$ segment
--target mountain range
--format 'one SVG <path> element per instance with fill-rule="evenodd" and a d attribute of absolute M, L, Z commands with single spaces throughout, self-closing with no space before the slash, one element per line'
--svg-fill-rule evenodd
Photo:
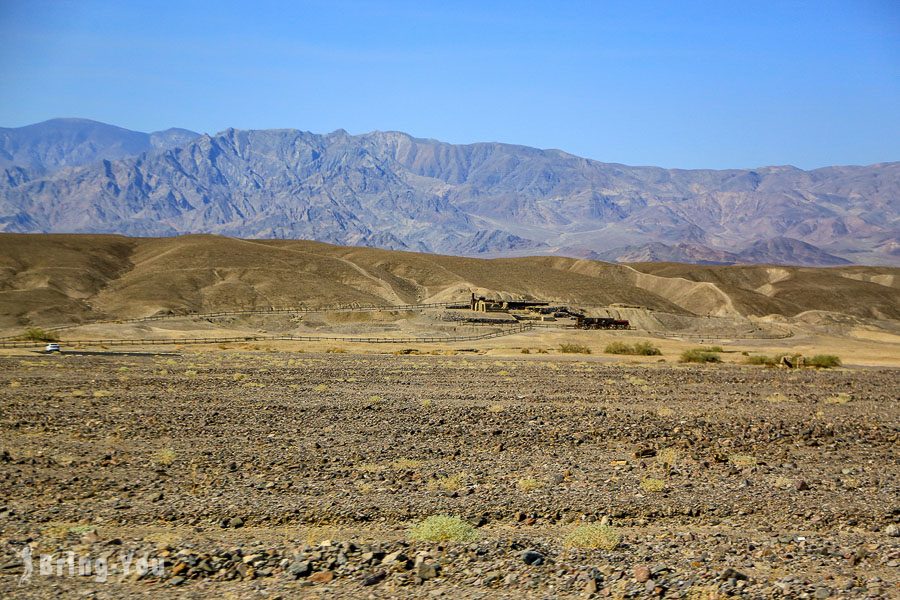
<path fill-rule="evenodd" d="M 803 170 L 785 165 L 748 170 L 679 170 L 598 162 L 559 151 L 496 143 L 455 145 L 391 131 L 352 135 L 342 130 L 323 135 L 296 130 L 226 130 L 213 136 L 176 128 L 147 134 L 83 119 L 58 119 L 24 127 L 0 129 L 0 232 L 38 232 L 119 233 L 134 236 L 170 236 L 188 233 L 211 233 L 244 238 L 298 238 L 340 244 L 469 256 L 559 255 L 621 262 L 672 261 L 712 264 L 762 263 L 827 266 L 849 263 L 900 265 L 900 162 Z"/>

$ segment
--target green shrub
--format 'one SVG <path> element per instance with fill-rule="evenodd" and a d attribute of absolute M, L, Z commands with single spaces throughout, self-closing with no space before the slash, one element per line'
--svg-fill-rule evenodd
<path fill-rule="evenodd" d="M 839 357 L 834 355 L 815 355 L 805 360 L 805 365 L 817 368 L 827 368 L 838 367 L 842 365 L 842 363 Z"/>
<path fill-rule="evenodd" d="M 610 551 L 618 547 L 622 540 L 622 536 L 613 527 L 596 523 L 592 523 L 578 526 L 571 531 L 565 540 L 565 545 L 569 547 L 587 549 L 600 549 Z"/>
<path fill-rule="evenodd" d="M 774 366 L 778 362 L 775 357 L 763 355 L 753 355 L 745 357 L 744 364 L 755 365 Z M 780 357 L 777 359 L 780 360 Z"/>
<path fill-rule="evenodd" d="M 59 338 L 53 334 L 43 329 L 34 327 L 26 330 L 22 337 L 24 340 L 42 342 L 58 342 Z"/>
<path fill-rule="evenodd" d="M 685 350 L 681 355 L 680 362 L 687 363 L 718 363 L 722 361 L 717 353 L 701 348 Z"/>
<path fill-rule="evenodd" d="M 608 354 L 621 354 L 623 355 L 632 354 L 633 348 L 629 344 L 622 342 L 617 341 L 609 343 L 605 348 L 604 352 Z"/>
<path fill-rule="evenodd" d="M 470 524 L 457 517 L 442 515 L 437 515 L 428 517 L 411 528 L 409 532 L 409 538 L 416 541 L 439 542 L 449 541 L 468 542 L 476 540 L 478 536 L 474 527 Z"/>
<path fill-rule="evenodd" d="M 636 342 L 633 346 L 623 342 L 611 342 L 605 347 L 604 352 L 609 354 L 630 355 L 636 355 L 653 356 L 662 354 L 659 348 L 648 342 L 645 341 L 641 342 Z"/>
<path fill-rule="evenodd" d="M 662 355 L 662 353 L 659 348 L 655 346 L 652 343 L 644 341 L 646 342 L 636 342 L 634 345 L 634 353 L 637 355 L 653 356 Z"/>
<path fill-rule="evenodd" d="M 576 344 L 567 343 L 560 345 L 560 351 L 563 353 L 591 354 L 591 350 L 587 346 Z"/>

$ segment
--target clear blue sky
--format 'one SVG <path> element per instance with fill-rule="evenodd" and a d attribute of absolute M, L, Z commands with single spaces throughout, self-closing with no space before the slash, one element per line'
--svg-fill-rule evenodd
<path fill-rule="evenodd" d="M 785 163 L 807 168 L 833 164 L 862 164 L 900 160 L 900 0 L 744 2 L 735 0 L 634 2 L 436 2 L 342 1 L 300 2 L 92 1 L 58 2 L 0 0 L 0 126 L 18 126 L 60 116 L 86 117 L 146 132 L 176 126 L 212 133 L 227 128 L 297 128 L 321 133 L 343 128 L 353 133 L 393 129 L 456 143 L 497 141 L 560 149 L 604 161 L 679 167 L 748 167 Z"/>

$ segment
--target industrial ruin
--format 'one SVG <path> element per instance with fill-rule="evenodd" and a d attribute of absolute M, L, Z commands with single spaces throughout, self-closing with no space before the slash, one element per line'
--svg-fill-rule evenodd
<path fill-rule="evenodd" d="M 589 316 L 582 311 L 562 305 L 552 305 L 549 301 L 527 300 L 506 300 L 489 298 L 472 293 L 468 307 L 468 310 L 474 313 L 491 313 L 508 315 L 516 321 L 547 322 L 562 321 L 559 326 L 590 330 L 630 329 L 631 325 L 628 320 L 603 317 Z M 456 309 L 465 309 L 466 305 L 458 305 Z M 473 321 L 482 321 L 485 319 L 472 317 Z"/>

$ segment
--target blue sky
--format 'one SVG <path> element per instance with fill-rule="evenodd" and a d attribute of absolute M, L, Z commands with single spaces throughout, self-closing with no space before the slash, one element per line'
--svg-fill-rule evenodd
<path fill-rule="evenodd" d="M 719 168 L 787 164 L 808 168 L 832 164 L 862 164 L 900 160 L 900 2 L 889 0 L 818 2 L 447 2 L 224 2 L 52 2 L 0 0 L 0 126 L 18 126 L 60 116 L 86 117 L 146 132 L 176 126 L 212 133 L 227 128 L 296 128 L 322 133 L 342 128 L 356 134 L 374 130 L 397 130 L 456 143 L 496 141 L 559 149 L 603 161 L 691 168 Z"/>

